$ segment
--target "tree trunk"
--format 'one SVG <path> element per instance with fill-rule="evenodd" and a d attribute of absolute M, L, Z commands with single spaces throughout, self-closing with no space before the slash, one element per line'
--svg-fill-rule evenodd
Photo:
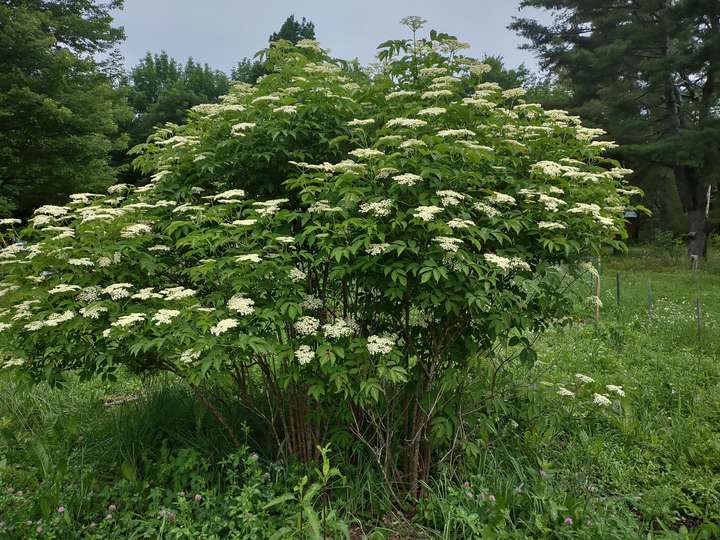
<path fill-rule="evenodd" d="M 688 214 L 689 229 L 688 256 L 692 258 L 707 257 L 707 246 L 710 229 L 704 208 L 689 211 Z"/>
<path fill-rule="evenodd" d="M 709 187 L 704 181 L 705 173 L 703 169 L 684 166 L 679 166 L 674 168 L 675 181 L 683 208 L 687 212 L 689 229 L 688 238 L 688 256 L 693 259 L 707 256 L 707 240 L 713 229 L 712 225 L 708 220 L 707 212 Z"/>

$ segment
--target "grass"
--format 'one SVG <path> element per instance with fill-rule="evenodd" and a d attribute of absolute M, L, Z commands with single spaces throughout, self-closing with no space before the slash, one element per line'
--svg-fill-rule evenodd
<path fill-rule="evenodd" d="M 242 429 L 244 418 L 238 406 L 217 387 L 207 390 L 234 424 L 246 447 L 237 452 L 215 420 L 184 387 L 168 377 L 142 381 L 128 376 L 115 383 L 69 381 L 64 387 L 28 386 L 7 376 L 0 377 L 0 530 L 10 538 L 254 538 L 313 537 L 313 512 L 325 521 L 329 538 L 342 537 L 347 526 L 372 538 L 404 537 L 431 538 L 718 538 L 720 531 L 720 258 L 711 259 L 693 276 L 674 253 L 638 250 L 628 255 L 602 259 L 601 321 L 594 323 L 590 303 L 578 306 L 578 323 L 550 330 L 538 341 L 539 362 L 531 368 L 516 365 L 507 375 L 507 395 L 488 404 L 483 418 L 454 461 L 441 463 L 411 524 L 393 510 L 382 484 L 369 464 L 330 459 L 348 477 L 343 489 L 337 481 L 327 492 L 335 495 L 303 501 L 299 487 L 308 473 L 307 485 L 318 481 L 317 473 L 275 463 L 267 442 L 251 427 Z M 110 395 L 135 395 L 137 400 L 106 408 L 103 401 Z M 592 402 L 594 394 L 607 394 L 612 403 L 604 407 Z M 624 398 L 605 389 L 607 384 L 623 386 Z M 701 301 L 702 326 L 698 334 L 696 301 Z M 560 385 L 576 394 L 572 397 L 557 395 Z M 616 301 L 616 276 L 620 275 L 620 306 Z M 595 381 L 581 384 L 577 372 Z M 649 309 L 648 289 L 652 288 L 652 313 Z"/>

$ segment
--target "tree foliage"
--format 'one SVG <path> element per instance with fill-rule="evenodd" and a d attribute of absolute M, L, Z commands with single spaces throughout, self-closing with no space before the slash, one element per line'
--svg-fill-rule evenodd
<path fill-rule="evenodd" d="M 121 0 L 101 5 L 89 0 L 33 1 L 7 1 L 0 3 L 0 216 L 12 212 L 24 216 L 41 202 L 62 200 L 82 186 L 92 189 L 100 189 L 112 182 L 113 172 L 108 162 L 110 150 L 125 147 L 125 140 L 118 136 L 117 122 L 130 115 L 121 95 L 114 87 L 110 75 L 94 59 L 94 55 L 110 50 L 123 36 L 122 30 L 112 26 L 109 10 L 122 6 Z"/>
<path fill-rule="evenodd" d="M 316 37 L 314 23 L 307 21 L 304 16 L 301 21 L 296 20 L 292 13 L 283 23 L 279 31 L 272 34 L 269 39 L 270 42 L 285 40 L 295 44 L 302 40 L 314 40 Z"/>
<path fill-rule="evenodd" d="M 226 94 L 229 88 L 228 77 L 221 71 L 211 69 L 207 64 L 201 65 L 189 58 L 184 66 L 168 56 L 165 52 L 153 55 L 149 51 L 143 60 L 131 70 L 130 77 L 129 101 L 136 114 L 129 131 L 133 143 L 138 144 L 145 141 L 155 127 L 167 122 L 180 123 L 185 121 L 188 109 L 198 104 L 216 102 L 220 96 Z"/>
<path fill-rule="evenodd" d="M 482 79 L 491 67 L 460 54 L 464 45 L 451 36 L 432 32 L 429 38 L 389 41 L 381 46 L 387 70 L 372 79 L 359 75 L 352 81 L 324 51 L 310 41 L 273 43 L 268 52 L 269 74 L 255 86 L 237 83 L 220 103 L 194 107 L 186 124 L 161 128 L 144 147 L 137 164 L 154 175 L 148 186 L 113 185 L 107 194 L 76 194 L 68 205 L 39 207 L 30 225 L 20 232 L 23 241 L 3 249 L 4 294 L 12 305 L 0 315 L 0 348 L 7 356 L 4 365 L 39 379 L 69 370 L 111 376 L 121 364 L 136 372 L 167 370 L 192 384 L 225 376 L 235 380 L 238 398 L 263 421 L 280 448 L 303 460 L 317 459 L 317 447 L 331 441 L 350 454 L 366 448 L 390 484 L 413 495 L 428 477 L 437 451 L 453 447 L 457 430 L 472 429 L 479 413 L 463 409 L 477 381 L 492 378 L 512 356 L 533 363 L 531 334 L 566 315 L 574 298 L 570 284 L 588 270 L 582 259 L 608 245 L 621 248 L 622 214 L 631 194 L 621 178 L 629 172 L 602 155 L 608 145 L 593 140 L 597 131 L 582 127 L 577 118 L 524 101 L 522 88 L 506 89 Z"/>
<path fill-rule="evenodd" d="M 596 125 L 606 128 L 612 136 L 621 143 L 623 157 L 648 165 L 660 165 L 673 170 L 679 195 L 690 222 L 690 254 L 697 255 L 704 251 L 708 232 L 712 230 L 705 217 L 709 187 L 717 183 L 720 169 L 720 43 L 720 3 L 714 0 L 641 0 L 636 2 L 568 0 L 524 0 L 522 6 L 548 9 L 554 13 L 553 23 L 547 26 L 530 19 L 518 19 L 510 26 L 530 40 L 530 47 L 540 55 L 544 67 L 552 70 L 569 88 L 569 108 Z"/>
<path fill-rule="evenodd" d="M 301 21 L 297 21 L 292 13 L 284 22 L 278 32 L 273 32 L 269 38 L 269 42 L 284 40 L 296 45 L 300 40 L 314 40 L 316 36 L 314 24 L 303 17 Z M 236 81 L 251 84 L 255 84 L 258 79 L 267 73 L 265 63 L 261 60 L 244 57 L 232 70 L 231 78 Z"/>

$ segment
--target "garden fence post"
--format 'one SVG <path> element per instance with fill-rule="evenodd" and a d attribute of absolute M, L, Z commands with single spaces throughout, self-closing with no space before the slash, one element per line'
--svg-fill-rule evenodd
<path fill-rule="evenodd" d="M 595 287 L 594 296 L 595 294 L 594 309 L 594 317 L 596 324 L 600 319 L 600 278 L 599 274 L 594 275 Z"/>

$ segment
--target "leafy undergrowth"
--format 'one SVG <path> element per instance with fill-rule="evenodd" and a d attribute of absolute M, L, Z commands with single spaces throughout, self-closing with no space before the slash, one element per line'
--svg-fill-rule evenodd
<path fill-rule="evenodd" d="M 515 365 L 505 378 L 513 382 L 487 404 L 481 421 L 463 434 L 464 443 L 445 457 L 425 491 L 425 498 L 413 513 L 398 511 L 373 466 L 361 458 L 344 463 L 339 451 L 316 468 L 288 467 L 275 460 L 271 441 L 257 430 L 237 402 L 214 386 L 205 390 L 238 432 L 243 448 L 236 449 L 217 422 L 189 390 L 170 378 L 142 381 L 128 377 L 114 383 L 68 381 L 54 389 L 0 378 L 0 538 L 363 538 L 715 538 L 720 532 L 720 265 L 713 259 L 694 276 L 678 260 L 646 255 L 602 259 L 601 321 L 594 323 L 590 304 L 578 306 L 578 323 L 548 331 L 538 342 L 538 362 L 531 368 Z M 616 274 L 620 273 L 620 307 L 616 298 Z M 698 334 L 698 299 L 702 316 Z"/>

